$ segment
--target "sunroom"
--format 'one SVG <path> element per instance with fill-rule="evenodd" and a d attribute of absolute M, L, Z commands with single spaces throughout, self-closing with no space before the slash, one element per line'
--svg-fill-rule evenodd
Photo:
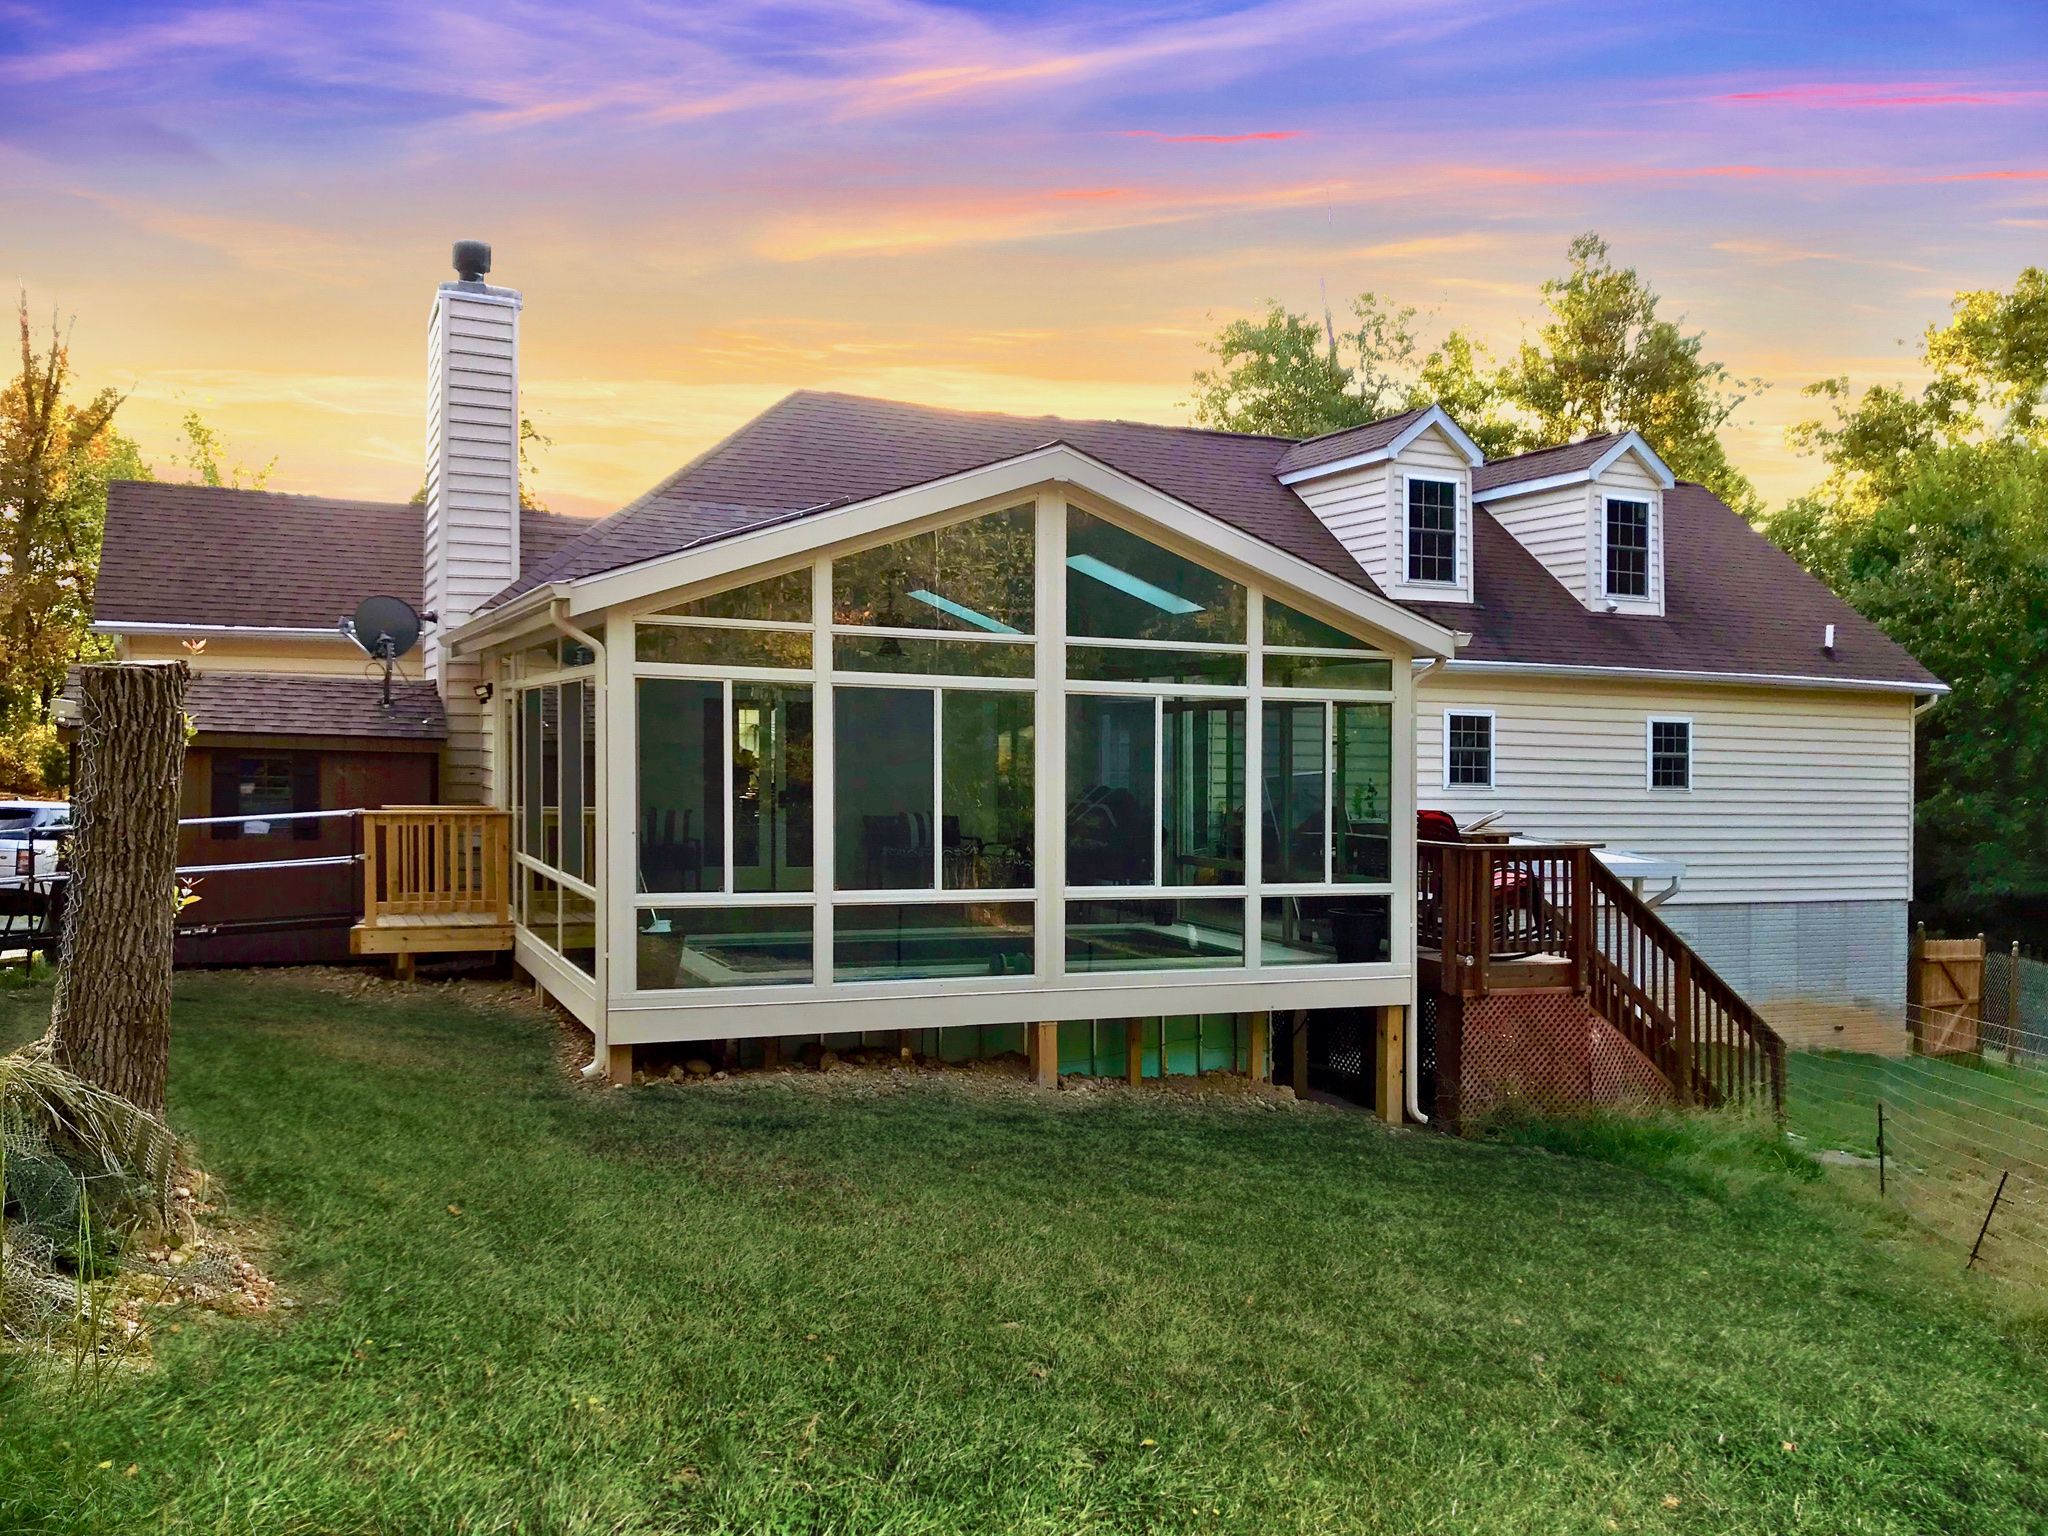
<path fill-rule="evenodd" d="M 1413 665 L 1449 650 L 1450 635 L 1340 575 L 1061 450 L 1067 473 L 1017 484 L 934 487 L 752 528 L 620 571 L 537 589 L 457 630 L 456 644 L 483 659 L 495 733 L 495 796 L 511 812 L 517 961 L 594 1034 L 594 1068 L 629 1076 L 635 1049 L 700 1042 L 820 1040 L 887 1033 L 940 1056 L 1025 1048 L 1042 1075 L 1146 1061 L 1262 1069 L 1276 1011 L 1409 1005 L 1414 990 Z"/>

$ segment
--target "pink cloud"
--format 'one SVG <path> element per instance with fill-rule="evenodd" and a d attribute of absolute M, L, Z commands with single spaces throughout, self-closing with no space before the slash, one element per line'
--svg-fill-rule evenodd
<path fill-rule="evenodd" d="M 1157 140 L 1161 142 L 1185 144 L 1230 144 L 1291 140 L 1306 137 L 1303 130 L 1281 130 L 1261 131 L 1233 134 L 1173 134 L 1157 130 L 1133 129 L 1122 131 L 1122 136 Z"/>
<path fill-rule="evenodd" d="M 1812 82 L 1752 91 L 1722 93 L 1708 99 L 1723 104 L 1770 105 L 1842 110 L 1880 110 L 1951 107 L 2004 107 L 2036 105 L 2048 100 L 2048 90 L 1982 89 L 1945 82 L 1822 83 Z"/>

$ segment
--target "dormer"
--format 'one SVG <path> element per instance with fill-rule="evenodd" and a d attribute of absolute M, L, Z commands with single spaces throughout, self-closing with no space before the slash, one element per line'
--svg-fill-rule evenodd
<path fill-rule="evenodd" d="M 1407 602 L 1472 602 L 1473 587 L 1473 473 L 1485 456 L 1441 406 L 1429 405 L 1380 421 L 1298 442 L 1282 457 L 1275 474 L 1319 517 L 1388 596 Z"/>
<path fill-rule="evenodd" d="M 1637 432 L 1609 434 L 1486 464 L 1474 472 L 1474 497 L 1563 587 L 1592 612 L 1660 616 L 1664 611 L 1664 494 L 1676 484 L 1672 472 Z"/>

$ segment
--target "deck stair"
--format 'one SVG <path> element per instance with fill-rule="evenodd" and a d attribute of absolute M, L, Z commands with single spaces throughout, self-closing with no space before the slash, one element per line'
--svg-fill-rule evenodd
<path fill-rule="evenodd" d="M 1576 997 L 1650 1065 L 1679 1104 L 1709 1106 L 1761 1101 L 1783 1113 L 1785 1042 L 1725 980 L 1583 844 L 1423 842 L 1418 844 L 1418 932 L 1423 986 L 1435 992 L 1440 1031 L 1474 1005 L 1503 995 L 1524 994 L 1534 1008 L 1543 995 Z"/>

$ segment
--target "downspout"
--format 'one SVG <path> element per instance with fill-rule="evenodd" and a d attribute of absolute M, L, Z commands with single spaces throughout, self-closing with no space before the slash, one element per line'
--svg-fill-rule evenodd
<path fill-rule="evenodd" d="M 548 606 L 548 619 L 555 631 L 593 652 L 599 695 L 597 737 L 595 856 L 597 900 L 594 904 L 599 934 L 594 960 L 594 976 L 597 998 L 593 1035 L 593 1059 L 580 1072 L 585 1081 L 604 1078 L 608 1066 L 609 931 L 610 889 L 608 879 L 608 824 L 610 809 L 603 787 L 608 784 L 610 709 L 605 647 L 602 641 L 567 621 L 565 600 L 553 599 Z"/>
<path fill-rule="evenodd" d="M 1419 1003 L 1412 1008 L 1409 1027 L 1405 1032 L 1404 1096 L 1406 1113 L 1411 1120 L 1422 1125 L 1430 1124 L 1430 1118 L 1419 1103 L 1419 1031 L 1415 1024 L 1420 1012 Z M 1450 657 L 1440 656 L 1432 659 L 1414 674 L 1413 685 L 1417 691 L 1426 679 L 1446 665 Z M 1457 644 L 1469 643 L 1471 635 L 1458 631 L 1454 636 Z"/>

